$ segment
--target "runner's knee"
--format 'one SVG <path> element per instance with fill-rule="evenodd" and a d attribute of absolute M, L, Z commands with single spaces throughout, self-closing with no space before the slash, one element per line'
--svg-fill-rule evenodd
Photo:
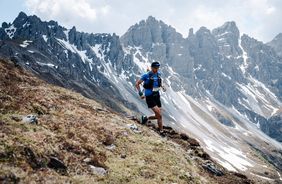
<path fill-rule="evenodd" d="M 162 117 L 161 111 L 158 109 L 155 113 L 155 114 L 158 119 Z"/>

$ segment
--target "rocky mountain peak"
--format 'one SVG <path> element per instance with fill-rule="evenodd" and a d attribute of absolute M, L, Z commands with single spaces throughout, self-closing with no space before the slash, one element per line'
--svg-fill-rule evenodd
<path fill-rule="evenodd" d="M 1 28 L 0 29 L 0 38 L 4 40 L 5 39 L 26 39 L 28 40 L 43 39 L 44 35 L 46 38 L 49 37 L 66 38 L 66 36 L 64 32 L 66 29 L 58 24 L 57 22 L 52 20 L 47 22 L 48 21 L 43 21 L 38 17 L 36 15 L 28 16 L 23 12 L 20 12 L 19 14 L 13 22 L 8 24 L 7 23 L 3 23 Z"/>
<path fill-rule="evenodd" d="M 242 45 L 246 44 L 250 46 L 253 45 L 259 44 L 263 44 L 263 42 L 259 41 L 254 38 L 249 36 L 250 35 L 244 34 L 241 36 L 242 44 Z"/>
<path fill-rule="evenodd" d="M 28 17 L 24 12 L 20 12 L 19 14 L 14 21 L 13 24 L 18 25 L 22 24 L 23 25 Z"/>
<path fill-rule="evenodd" d="M 155 18 L 156 17 L 151 16 L 149 16 L 146 20 L 146 24 L 158 24 L 161 22 L 159 21 Z"/>
<path fill-rule="evenodd" d="M 189 29 L 188 38 L 194 36 L 194 32 L 193 28 L 191 28 Z"/>
<path fill-rule="evenodd" d="M 268 45 L 274 49 L 278 56 L 282 57 L 282 33 L 279 33 L 271 42 L 267 43 Z"/>
<path fill-rule="evenodd" d="M 207 28 L 203 26 L 199 27 L 201 28 L 196 32 L 197 35 L 204 34 L 211 34 L 210 30 Z"/>
<path fill-rule="evenodd" d="M 221 36 L 225 35 L 236 34 L 234 35 L 239 36 L 239 30 L 235 22 L 233 21 L 229 21 L 227 22 L 226 22 L 221 26 L 212 30 L 212 33 L 216 36 L 223 35 Z"/>
<path fill-rule="evenodd" d="M 223 29 L 229 31 L 239 30 L 238 29 L 238 28 L 235 21 L 229 21 L 225 22 L 220 28 L 219 26 L 219 29 Z"/>
<path fill-rule="evenodd" d="M 282 33 L 280 33 L 276 36 L 275 37 L 272 41 L 281 41 L 282 39 Z"/>
<path fill-rule="evenodd" d="M 145 20 L 143 20 L 136 24 L 130 27 L 126 33 L 121 37 L 122 42 L 126 47 L 127 45 L 134 46 L 140 46 L 146 50 L 149 50 L 152 46 L 153 44 L 166 43 L 171 40 L 176 40 L 176 41 L 182 38 L 181 34 L 176 32 L 176 30 L 172 27 L 157 19 L 151 16 L 150 16 Z"/>
<path fill-rule="evenodd" d="M 218 44 L 220 48 L 220 52 L 227 56 L 232 56 L 236 57 L 242 54 L 242 50 L 239 47 L 239 40 L 240 34 L 239 30 L 234 21 L 228 21 L 221 26 L 212 30 L 212 34 L 214 35 L 218 42 Z"/>
<path fill-rule="evenodd" d="M 28 17 L 26 13 L 22 11 L 21 11 L 17 17 L 16 19 L 19 18 L 27 18 Z"/>

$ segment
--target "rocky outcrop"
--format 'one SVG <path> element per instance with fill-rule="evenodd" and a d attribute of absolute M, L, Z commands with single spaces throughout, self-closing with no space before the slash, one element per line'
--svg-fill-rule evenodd
<path fill-rule="evenodd" d="M 282 33 L 279 33 L 273 40 L 267 43 L 267 45 L 271 46 L 276 52 L 278 56 L 282 57 Z"/>

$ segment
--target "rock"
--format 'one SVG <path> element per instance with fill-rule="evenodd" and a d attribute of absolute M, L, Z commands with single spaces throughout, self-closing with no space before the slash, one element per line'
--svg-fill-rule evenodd
<path fill-rule="evenodd" d="M 106 109 L 98 108 L 94 109 L 98 112 L 108 112 Z"/>
<path fill-rule="evenodd" d="M 92 172 L 97 175 L 104 176 L 107 174 L 107 170 L 102 167 L 98 167 L 91 165 L 89 165 Z"/>
<path fill-rule="evenodd" d="M 29 164 L 33 169 L 37 169 L 41 168 L 46 166 L 45 165 L 43 161 L 39 158 L 36 155 L 31 148 L 27 147 L 25 147 L 24 150 L 24 154 L 27 160 L 27 161 Z"/>
<path fill-rule="evenodd" d="M 121 158 L 125 159 L 126 158 L 126 154 L 121 154 Z"/>
<path fill-rule="evenodd" d="M 140 120 L 135 116 L 128 116 L 126 117 L 130 120 L 137 121 L 139 122 Z"/>
<path fill-rule="evenodd" d="M 168 126 L 163 126 L 163 129 L 169 130 L 173 130 L 172 127 Z"/>
<path fill-rule="evenodd" d="M 40 104 L 34 103 L 36 104 L 32 104 L 33 109 L 36 114 L 38 115 L 42 115 L 47 113 L 49 111 L 43 106 L 38 105 Z"/>
<path fill-rule="evenodd" d="M 16 184 L 20 182 L 20 178 L 18 178 L 15 174 L 11 172 L 2 174 L 2 173 L 1 171 L 0 179 L 0 183 L 3 184 L 7 184 L 11 183 Z"/>
<path fill-rule="evenodd" d="M 74 153 L 78 155 L 86 154 L 84 150 L 80 147 L 78 145 L 74 145 L 70 143 L 66 142 L 61 145 L 63 146 L 62 149 L 63 149 L 69 152 L 70 152 Z M 68 137 L 70 134 L 69 132 Z M 74 136 L 69 136 L 72 137 Z"/>
<path fill-rule="evenodd" d="M 127 127 L 130 128 L 133 132 L 137 133 L 141 133 L 141 132 L 137 126 L 136 124 L 127 124 Z"/>
<path fill-rule="evenodd" d="M 180 175 L 180 179 L 188 181 L 193 181 L 194 177 L 188 172 L 186 172 L 182 175 Z"/>
<path fill-rule="evenodd" d="M 38 124 L 37 116 L 35 115 L 30 114 L 30 115 L 25 116 L 22 118 L 22 122 L 26 123 L 37 124 Z"/>
<path fill-rule="evenodd" d="M 11 118 L 12 120 L 17 121 L 17 122 L 22 121 L 22 116 L 18 115 L 12 115 Z"/>
<path fill-rule="evenodd" d="M 187 141 L 189 142 L 190 146 L 192 146 L 196 147 L 200 146 L 199 142 L 196 140 L 192 138 L 189 138 Z"/>
<path fill-rule="evenodd" d="M 101 167 L 107 169 L 108 167 L 104 164 L 106 163 L 104 163 L 106 159 L 98 156 L 97 155 L 90 160 L 91 161 L 87 160 L 89 162 L 86 162 L 90 165 L 92 165 L 96 167 Z"/>
<path fill-rule="evenodd" d="M 108 146 L 106 146 L 106 149 L 111 150 L 113 150 L 117 147 L 113 144 L 112 144 Z"/>
<path fill-rule="evenodd" d="M 89 163 L 91 160 L 91 158 L 85 158 L 83 161 L 87 163 Z"/>
<path fill-rule="evenodd" d="M 115 140 L 115 137 L 113 135 L 109 134 L 107 136 L 106 134 L 105 140 L 103 142 L 104 145 L 109 146 L 113 144 Z"/>
<path fill-rule="evenodd" d="M 147 126 L 154 129 L 155 128 L 155 124 L 153 123 L 151 122 L 153 121 L 148 121 L 147 124 Z"/>
<path fill-rule="evenodd" d="M 173 129 L 169 131 L 169 135 L 174 136 L 174 135 L 178 135 L 178 133 L 174 130 Z"/>
<path fill-rule="evenodd" d="M 47 165 L 48 167 L 58 171 L 65 172 L 67 171 L 67 169 L 66 165 L 63 163 L 64 162 L 55 157 L 51 157 L 48 159 L 50 159 L 48 164 Z"/>
<path fill-rule="evenodd" d="M 215 167 L 215 165 L 212 165 L 214 164 L 207 162 L 209 163 L 206 163 L 202 164 L 202 167 L 206 169 L 208 171 L 214 175 L 218 176 L 222 176 L 225 174 L 223 172 Z"/>
<path fill-rule="evenodd" d="M 205 160 L 210 160 L 211 158 L 202 148 L 196 147 L 194 150 L 195 155 Z"/>
<path fill-rule="evenodd" d="M 6 125 L 5 124 L 5 122 L 1 120 L 0 121 L 0 126 Z"/>
<path fill-rule="evenodd" d="M 155 175 L 154 171 L 150 170 L 145 170 L 147 169 L 143 170 L 143 168 L 140 172 L 140 175 L 146 179 L 154 178 L 156 174 Z"/>
<path fill-rule="evenodd" d="M 245 175 L 240 173 L 234 172 L 234 175 L 240 178 L 247 179 L 248 179 L 246 175 L 245 177 Z"/>
<path fill-rule="evenodd" d="M 203 160 L 207 160 L 211 159 L 210 155 L 205 152 L 203 152 L 203 155 L 202 153 L 201 158 L 205 159 Z"/>
<path fill-rule="evenodd" d="M 122 134 L 124 136 L 128 136 L 128 132 L 127 131 L 123 131 Z"/>
<path fill-rule="evenodd" d="M 183 133 L 180 134 L 181 139 L 186 140 L 190 139 L 189 138 L 189 136 L 187 134 Z"/>

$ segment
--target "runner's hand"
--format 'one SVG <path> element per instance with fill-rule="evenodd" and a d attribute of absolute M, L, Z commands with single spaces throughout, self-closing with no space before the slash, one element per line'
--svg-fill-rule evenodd
<path fill-rule="evenodd" d="M 138 92 L 138 93 L 141 98 L 143 96 L 143 92 L 141 91 Z"/>

